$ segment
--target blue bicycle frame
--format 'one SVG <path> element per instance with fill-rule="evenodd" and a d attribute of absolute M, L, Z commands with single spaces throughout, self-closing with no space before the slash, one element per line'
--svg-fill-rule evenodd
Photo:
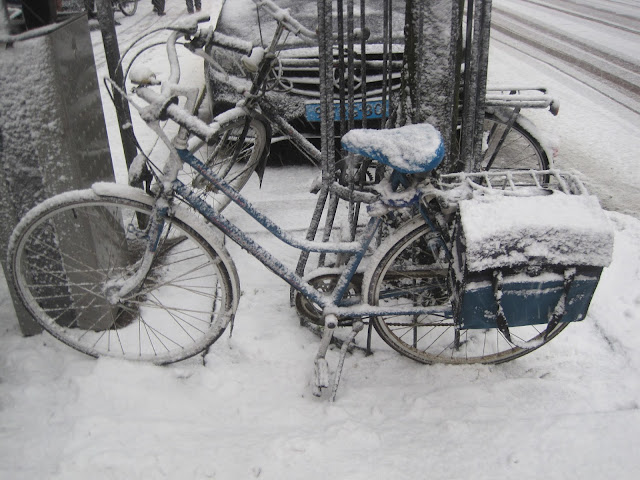
<path fill-rule="evenodd" d="M 173 189 L 183 199 L 232 240 L 248 252 L 274 273 L 309 299 L 323 308 L 326 313 L 331 313 L 337 316 L 352 316 L 363 317 L 379 315 L 399 315 L 450 314 L 450 307 L 384 307 L 362 304 L 354 307 L 346 305 L 345 296 L 351 281 L 364 257 L 371 242 L 382 221 L 380 217 L 372 217 L 357 241 L 332 243 L 307 241 L 294 238 L 259 211 L 243 196 L 187 150 L 177 150 L 181 160 L 187 163 L 219 190 L 229 197 L 235 203 L 279 240 L 302 251 L 309 252 L 344 253 L 352 255 L 340 276 L 335 289 L 330 296 L 314 288 L 299 275 L 282 263 L 221 214 L 217 212 L 184 183 L 177 179 L 173 181 Z"/>

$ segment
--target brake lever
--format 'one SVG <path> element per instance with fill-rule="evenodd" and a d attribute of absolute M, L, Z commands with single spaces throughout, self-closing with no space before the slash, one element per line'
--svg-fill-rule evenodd
<path fill-rule="evenodd" d="M 185 37 L 188 41 L 184 46 L 192 52 L 203 48 L 210 42 L 212 35 L 212 29 L 208 28 L 210 29 L 198 30 L 193 36 L 189 38 Z"/>

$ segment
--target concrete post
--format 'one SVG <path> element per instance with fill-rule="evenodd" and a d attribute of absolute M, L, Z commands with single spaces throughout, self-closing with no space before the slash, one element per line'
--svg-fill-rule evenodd
<path fill-rule="evenodd" d="M 407 0 L 406 8 L 405 49 L 401 109 L 398 119 L 399 125 L 427 122 L 433 124 L 443 135 L 447 156 L 443 162 L 443 168 L 448 171 L 455 158 L 451 155 L 453 139 L 455 132 L 453 119 L 457 118 L 457 105 L 459 78 L 456 74 L 459 62 L 460 21 L 460 0 Z"/>
<path fill-rule="evenodd" d="M 50 196 L 70 189 L 85 188 L 97 181 L 113 181 L 114 177 L 86 14 L 73 16 L 56 24 L 29 31 L 24 34 L 3 37 L 0 52 L 0 163 L 0 257 L 5 268 L 7 242 L 13 228 L 30 208 Z M 38 333 L 40 329 L 17 300 L 13 302 L 24 335 Z"/>
<path fill-rule="evenodd" d="M 447 154 L 439 170 L 443 172 L 473 170 L 480 159 L 488 58 L 491 0 L 407 0 L 405 42 L 405 67 L 403 73 L 403 90 L 401 100 L 401 109 L 398 119 L 399 125 L 427 122 L 437 127 L 443 135 Z M 462 25 L 466 13 L 466 41 L 463 48 Z M 462 84 L 464 93 L 460 94 Z M 461 66 L 465 66 L 463 75 Z"/>

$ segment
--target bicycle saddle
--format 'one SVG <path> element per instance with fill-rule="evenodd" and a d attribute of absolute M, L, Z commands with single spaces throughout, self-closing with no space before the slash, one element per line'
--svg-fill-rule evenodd
<path fill-rule="evenodd" d="M 444 146 L 440 132 L 429 123 L 402 126 L 398 128 L 378 130 L 372 129 L 354 129 L 346 133 L 342 138 L 342 145 L 345 150 L 374 159 L 402 173 L 411 174 L 426 172 L 433 170 L 439 165 L 444 156 Z"/>

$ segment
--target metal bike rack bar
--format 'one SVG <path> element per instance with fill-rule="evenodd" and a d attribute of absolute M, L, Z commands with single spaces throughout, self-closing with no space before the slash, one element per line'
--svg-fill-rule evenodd
<path fill-rule="evenodd" d="M 318 0 L 320 77 L 321 115 L 322 187 L 320 191 L 315 212 L 307 234 L 308 239 L 314 239 L 320 227 L 320 219 L 325 213 L 325 220 L 321 235 L 322 241 L 328 241 L 333 230 L 340 199 L 334 194 L 329 193 L 329 187 L 336 177 L 336 157 L 335 134 L 342 135 L 356 126 L 355 120 L 356 114 L 355 105 L 358 100 L 365 106 L 371 97 L 367 89 L 368 41 L 367 34 L 367 0 L 337 0 L 334 11 L 330 0 Z M 382 104 L 382 117 L 380 121 L 383 126 L 387 120 L 387 112 L 392 110 L 391 84 L 392 70 L 392 16 L 393 0 L 383 0 L 382 34 L 376 37 L 382 41 L 382 92 L 377 94 Z M 360 204 L 351 202 L 348 215 L 350 238 L 354 238 L 360 209 Z M 298 264 L 298 273 L 303 273 L 308 260 L 308 254 L 302 254 Z M 365 129 L 368 125 L 366 110 L 362 115 L 360 126 Z M 325 256 L 319 255 L 318 266 L 325 265 Z M 343 165 L 340 172 L 344 180 L 346 173 Z"/>
<path fill-rule="evenodd" d="M 477 164 L 482 158 L 482 140 L 486 98 L 486 85 L 487 77 L 492 0 L 468 0 L 467 6 L 466 35 L 466 52 L 464 78 L 464 87 L 462 115 L 462 125 L 460 139 L 460 156 L 459 165 L 466 171 L 476 171 Z"/>
<path fill-rule="evenodd" d="M 381 127 L 395 127 L 410 123 L 430 122 L 443 133 L 447 155 L 440 168 L 441 172 L 474 170 L 482 155 L 482 139 L 486 92 L 491 0 L 395 0 L 395 7 L 405 5 L 405 34 L 401 88 L 393 91 L 394 59 L 394 0 L 381 0 L 382 8 L 382 92 Z M 317 0 L 320 38 L 319 44 L 321 109 L 322 185 L 313 219 L 307 233 L 307 239 L 316 239 L 322 215 L 325 219 L 321 235 L 322 241 L 329 241 L 337 215 L 340 199 L 328 190 L 338 171 L 343 182 L 357 189 L 357 180 L 345 176 L 346 166 L 336 164 L 340 159 L 334 141 L 337 132 L 340 136 L 356 126 L 354 105 L 360 100 L 364 106 L 371 96 L 367 89 L 367 41 L 365 33 L 368 19 L 366 0 Z M 349 239 L 354 239 L 361 207 L 359 203 L 349 202 L 348 218 Z M 490 97 L 493 102 L 513 102 L 503 91 Z M 304 253 L 300 258 L 297 272 L 303 275 L 309 256 Z M 548 100 L 542 95 L 534 95 L 531 101 L 539 103 Z M 319 255 L 317 267 L 326 265 L 325 255 Z M 369 127 L 365 113 L 359 126 Z M 466 42 L 462 31 L 466 24 Z M 360 96 L 355 96 L 358 83 Z M 334 126 L 340 130 L 334 133 Z"/>
<path fill-rule="evenodd" d="M 331 0 L 317 0 L 318 16 L 319 71 L 320 91 L 321 126 L 321 153 L 322 187 L 318 193 L 318 198 L 306 236 L 306 240 L 314 240 L 317 233 L 329 194 L 329 187 L 335 176 L 335 154 L 333 112 L 333 39 L 332 4 Z M 309 253 L 302 251 L 296 269 L 296 274 L 303 275 L 309 258 Z M 292 288 L 290 298 L 293 304 L 294 291 Z"/>

